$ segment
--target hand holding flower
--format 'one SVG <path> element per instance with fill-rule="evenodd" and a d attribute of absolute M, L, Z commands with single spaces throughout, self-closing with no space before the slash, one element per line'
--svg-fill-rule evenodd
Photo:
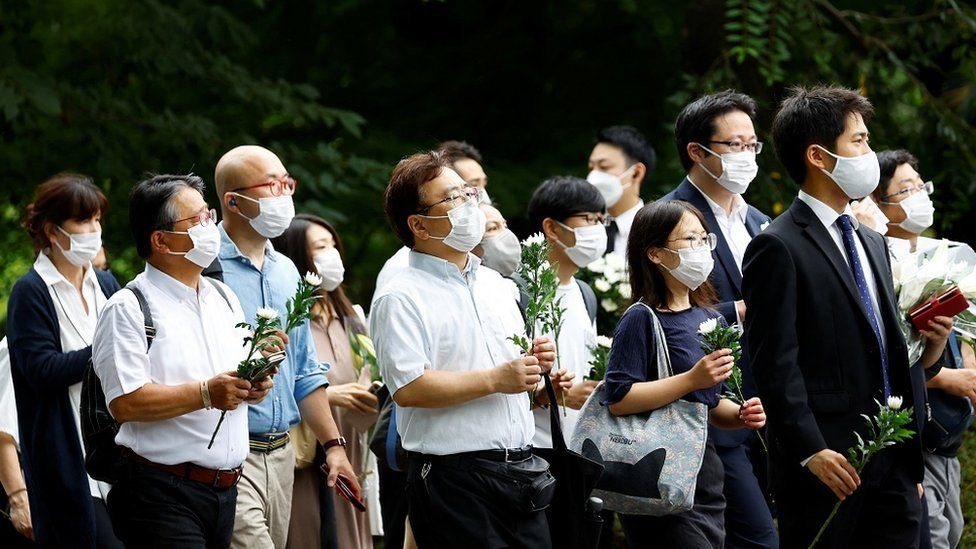
<path fill-rule="evenodd" d="M 249 404 L 258 404 L 264 399 L 274 386 L 273 376 L 277 373 L 277 367 L 269 375 L 259 380 L 255 380 L 252 384 L 246 401 Z"/>
<path fill-rule="evenodd" d="M 566 394 L 566 403 L 569 408 L 576 410 L 580 410 L 594 390 L 599 382 L 591 379 L 585 379 L 573 385 Z"/>
<path fill-rule="evenodd" d="M 696 363 L 688 373 L 696 390 L 713 387 L 729 378 L 732 374 L 734 363 L 731 349 L 719 349 L 705 356 Z"/>
<path fill-rule="evenodd" d="M 751 398 L 741 405 L 739 411 L 739 419 L 745 428 L 756 430 L 761 429 L 766 423 L 766 416 L 761 402 L 759 398 Z"/>
<path fill-rule="evenodd" d="M 556 358 L 556 349 L 555 344 L 550 337 L 538 337 L 533 340 L 533 347 L 530 353 L 537 358 L 543 371 L 548 371 L 552 369 L 555 364 Z"/>
<path fill-rule="evenodd" d="M 237 376 L 235 371 L 220 373 L 207 381 L 207 387 L 210 394 L 211 403 L 213 407 L 225 411 L 234 410 L 249 397 L 250 391 L 252 386 L 250 382 Z"/>

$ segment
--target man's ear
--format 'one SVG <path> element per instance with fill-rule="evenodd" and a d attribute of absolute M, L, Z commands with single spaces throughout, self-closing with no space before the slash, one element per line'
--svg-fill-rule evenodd
<path fill-rule="evenodd" d="M 705 156 L 709 154 L 707 151 L 703 150 L 699 143 L 691 142 L 686 145 L 686 151 L 692 162 L 696 164 L 701 162 L 704 160 Z"/>
<path fill-rule="evenodd" d="M 642 182 L 644 178 L 647 174 L 647 168 L 645 164 L 641 162 L 637 162 L 632 168 L 632 173 L 631 175 L 634 186 L 639 186 Z"/>
<path fill-rule="evenodd" d="M 805 151 L 805 159 L 808 164 L 815 168 L 831 172 L 836 164 L 836 160 L 817 145 L 815 144 L 810 144 Z"/>
<path fill-rule="evenodd" d="M 158 230 L 151 233 L 150 238 L 150 253 L 157 251 L 164 254 L 168 253 L 170 250 L 164 239 L 163 232 Z"/>
<path fill-rule="evenodd" d="M 414 236 L 415 240 L 420 241 L 425 241 L 430 239 L 430 235 L 423 223 L 423 219 L 417 215 L 410 215 L 407 220 L 408 227 Z"/>
<path fill-rule="evenodd" d="M 542 233 L 546 236 L 548 240 L 555 242 L 560 240 L 558 230 L 559 226 L 556 221 L 551 218 L 545 218 L 542 223 Z"/>

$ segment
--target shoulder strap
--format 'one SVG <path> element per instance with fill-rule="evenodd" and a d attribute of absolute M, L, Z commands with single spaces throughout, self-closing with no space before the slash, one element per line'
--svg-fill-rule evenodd
<path fill-rule="evenodd" d="M 138 302 L 144 318 L 144 325 L 147 341 L 147 352 L 151 346 L 156 335 L 156 330 L 154 324 L 150 307 L 146 298 L 142 291 L 133 285 L 130 284 L 125 287 L 134 294 Z"/>
<path fill-rule="evenodd" d="M 585 282 L 579 279 L 575 279 L 578 286 L 579 286 L 587 312 L 591 322 L 595 322 L 597 315 L 597 298 L 592 288 Z"/>
<path fill-rule="evenodd" d="M 639 301 L 632 306 L 641 305 L 646 308 L 652 317 L 654 334 L 656 346 L 656 359 L 658 374 L 658 380 L 674 376 L 670 358 L 666 338 L 664 334 L 663 328 L 655 311 L 648 305 L 642 301 Z"/>
<path fill-rule="evenodd" d="M 529 300 L 529 296 L 525 289 L 526 285 L 526 281 L 516 273 L 514 273 L 509 277 L 516 285 L 519 292 L 519 296 L 518 305 L 524 321 L 525 320 L 526 310 Z"/>
<path fill-rule="evenodd" d="M 219 293 L 226 303 L 229 308 L 233 311 L 233 308 L 229 299 L 226 293 L 219 283 L 210 280 L 210 285 Z"/>

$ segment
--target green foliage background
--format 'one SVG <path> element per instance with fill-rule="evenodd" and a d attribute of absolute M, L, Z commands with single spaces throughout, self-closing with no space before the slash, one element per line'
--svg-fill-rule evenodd
<path fill-rule="evenodd" d="M 862 89 L 876 105 L 877 116 L 870 126 L 875 149 L 906 147 L 920 157 L 922 176 L 936 181 L 937 234 L 974 242 L 972 220 L 976 165 L 976 8 L 960 0 L 890 2 L 825 0 L 708 0 L 680 3 L 663 0 L 494 1 L 336 0 L 315 3 L 288 1 L 26 0 L 0 3 L 0 320 L 11 285 L 32 263 L 32 251 L 19 224 L 35 185 L 61 169 L 90 174 L 111 199 L 103 230 L 112 268 L 124 283 L 141 269 L 127 229 L 126 197 L 132 185 L 147 172 L 195 172 L 210 181 L 219 154 L 241 143 L 261 143 L 276 151 L 299 181 L 298 208 L 334 220 L 347 243 L 347 288 L 358 302 L 367 303 L 380 265 L 399 245 L 385 224 L 379 197 L 396 159 L 446 139 L 468 139 L 484 152 L 490 193 L 517 233 L 525 237 L 524 205 L 533 188 L 549 175 L 582 174 L 595 131 L 606 125 L 624 123 L 640 127 L 654 143 L 661 161 L 642 191 L 650 200 L 672 188 L 682 176 L 672 140 L 672 123 L 681 105 L 701 93 L 732 87 L 755 96 L 761 107 L 757 127 L 764 141 L 777 104 L 791 84 L 837 83 Z M 761 173 L 747 199 L 771 215 L 781 213 L 795 193 L 770 149 L 760 157 Z"/>

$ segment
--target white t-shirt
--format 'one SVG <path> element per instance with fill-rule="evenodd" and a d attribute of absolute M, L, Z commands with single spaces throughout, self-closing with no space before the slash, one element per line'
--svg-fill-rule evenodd
<path fill-rule="evenodd" d="M 580 287 L 575 279 L 571 279 L 568 285 L 560 285 L 557 289 L 556 298 L 566 310 L 564 314 L 564 323 L 557 342 L 557 368 L 565 368 L 575 374 L 574 384 L 581 382 L 590 369 L 591 352 L 590 347 L 594 346 L 596 341 L 596 332 L 595 323 L 590 321 Z M 532 443 L 536 447 L 551 448 L 550 415 L 548 409 L 538 408 L 533 411 L 535 423 L 535 432 Z M 557 402 L 564 436 L 568 445 L 580 411 L 566 407 L 564 416 L 561 402 Z"/>

